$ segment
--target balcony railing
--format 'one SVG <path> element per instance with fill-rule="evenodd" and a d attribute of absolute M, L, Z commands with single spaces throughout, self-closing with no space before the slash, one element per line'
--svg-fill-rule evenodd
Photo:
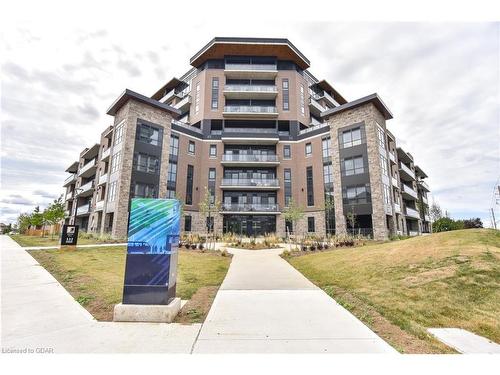
<path fill-rule="evenodd" d="M 326 111 L 326 108 L 319 104 L 312 96 L 309 101 L 309 104 L 315 108 L 317 109 L 317 111 L 321 113 L 322 112 Z"/>
<path fill-rule="evenodd" d="M 225 66 L 225 70 L 229 70 L 250 71 L 276 71 L 277 69 L 277 65 L 273 64 L 242 64 L 226 63 Z"/>
<path fill-rule="evenodd" d="M 396 163 L 396 158 L 395 154 L 389 151 L 389 159 L 394 163 Z"/>
<path fill-rule="evenodd" d="M 271 154 L 223 154 L 222 159 L 223 162 L 278 162 L 278 156 Z"/>
<path fill-rule="evenodd" d="M 413 179 L 415 179 L 415 172 L 413 171 L 404 164 L 403 163 L 399 163 L 399 169 L 403 171 L 407 174 Z"/>
<path fill-rule="evenodd" d="M 418 183 L 423 189 L 423 190 L 430 191 L 428 184 L 424 181 L 423 180 L 419 180 Z"/>
<path fill-rule="evenodd" d="M 65 201 L 70 200 L 74 198 L 75 191 L 73 190 L 74 191 L 67 192 L 65 196 Z"/>
<path fill-rule="evenodd" d="M 108 147 L 105 151 L 103 151 L 101 156 L 101 160 L 105 160 L 106 159 L 110 156 L 111 148 L 112 147 Z"/>
<path fill-rule="evenodd" d="M 95 210 L 98 211 L 102 211 L 104 208 L 104 204 L 105 200 L 101 200 L 97 202 L 96 201 Z"/>
<path fill-rule="evenodd" d="M 66 178 L 64 182 L 63 186 L 65 186 L 75 181 L 76 181 L 76 174 L 72 174 Z"/>
<path fill-rule="evenodd" d="M 270 178 L 257 178 L 253 179 L 249 178 L 223 178 L 221 183 L 221 187 L 227 186 L 228 187 L 268 187 L 272 188 L 273 187 L 279 187 L 279 180 Z"/>
<path fill-rule="evenodd" d="M 257 204 L 253 203 L 247 204 L 229 204 L 225 203 L 221 206 L 223 211 L 236 212 L 279 212 L 279 206 L 276 204 Z"/>
<path fill-rule="evenodd" d="M 229 92 L 247 92 L 268 93 L 273 93 L 277 92 L 277 87 L 274 85 L 238 85 L 230 84 L 224 86 L 224 91 Z"/>
<path fill-rule="evenodd" d="M 76 215 L 82 215 L 86 214 L 90 212 L 91 203 L 86 204 L 78 207 L 77 206 Z"/>
<path fill-rule="evenodd" d="M 329 127 L 329 124 L 327 123 L 323 123 L 313 126 L 311 126 L 307 128 L 300 131 L 299 130 L 299 135 L 304 134 L 320 129 L 324 128 Z"/>
<path fill-rule="evenodd" d="M 171 123 L 177 126 L 193 131 L 197 133 L 201 134 L 203 133 L 202 130 L 190 125 L 180 121 L 174 120 L 172 120 Z"/>
<path fill-rule="evenodd" d="M 80 168 L 79 175 L 81 175 L 87 171 L 89 170 L 96 165 L 96 160 L 95 158 L 93 159 L 85 164 L 85 165 Z"/>
<path fill-rule="evenodd" d="M 411 196 L 416 199 L 417 199 L 418 195 L 416 191 L 412 188 L 405 184 L 402 184 L 403 188 L 403 192 Z"/>
<path fill-rule="evenodd" d="M 392 185 L 395 187 L 399 188 L 399 184 L 397 179 L 395 177 L 391 177 Z"/>
<path fill-rule="evenodd" d="M 76 189 L 78 195 L 81 195 L 87 192 L 88 192 L 94 188 L 94 180 L 91 181 L 83 185 Z"/>
<path fill-rule="evenodd" d="M 401 206 L 397 203 L 394 204 L 395 212 L 396 213 L 401 213 Z"/>
<path fill-rule="evenodd" d="M 101 175 L 100 174 L 98 184 L 101 185 L 107 182 L 108 174 L 109 173 L 106 173 Z"/>
<path fill-rule="evenodd" d="M 222 133 L 258 133 L 273 134 L 277 134 L 277 132 L 276 128 L 225 128 Z"/>
<path fill-rule="evenodd" d="M 276 106 L 241 106 L 231 105 L 224 107 L 224 112 L 234 114 L 271 114 L 276 115 L 278 114 Z"/>
<path fill-rule="evenodd" d="M 418 219 L 420 218 L 419 212 L 417 210 L 410 208 L 406 207 L 405 209 L 406 213 L 406 217 L 407 216 Z"/>

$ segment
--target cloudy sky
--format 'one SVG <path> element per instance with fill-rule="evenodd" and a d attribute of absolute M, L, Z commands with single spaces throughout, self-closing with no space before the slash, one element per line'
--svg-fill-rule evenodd
<path fill-rule="evenodd" d="M 486 224 L 490 223 L 488 209 L 492 204 L 492 193 L 499 176 L 499 23 L 369 23 L 278 21 L 258 23 L 254 20 L 231 22 L 228 17 L 217 22 L 209 17 L 195 21 L 179 16 L 167 16 L 168 10 L 148 11 L 138 15 L 135 7 L 131 13 L 112 18 L 112 9 L 101 12 L 80 12 L 69 19 L 58 18 L 54 15 L 40 19 L 34 9 L 21 17 L 2 20 L 1 107 L 1 167 L 2 189 L 0 222 L 14 221 L 19 212 L 29 211 L 37 204 L 44 206 L 61 193 L 66 169 L 82 149 L 98 141 L 99 133 L 113 121 L 104 112 L 125 87 L 150 96 L 166 81 L 187 71 L 189 58 L 214 36 L 288 37 L 311 61 L 311 72 L 318 78 L 328 80 L 350 101 L 377 91 L 395 115 L 387 124 L 403 147 L 409 150 L 428 175 L 434 199 L 454 217 L 480 216 Z"/>

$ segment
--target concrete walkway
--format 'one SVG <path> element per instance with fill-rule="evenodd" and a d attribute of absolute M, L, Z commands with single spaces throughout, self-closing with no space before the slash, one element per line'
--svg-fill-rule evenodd
<path fill-rule="evenodd" d="M 250 250 L 228 249 L 234 256 L 228 273 L 216 297 L 198 338 L 194 346 L 194 353 L 398 353 L 394 349 L 351 314 L 309 281 L 279 256 L 282 250 Z"/>
<path fill-rule="evenodd" d="M 457 328 L 431 328 L 427 330 L 445 344 L 452 347 L 462 354 L 500 354 L 500 345 L 499 345 L 484 337 L 475 334 L 466 330 Z"/>
<path fill-rule="evenodd" d="M 2 321 L 1 346 L 3 350 L 48 348 L 53 349 L 55 353 L 95 353 L 99 352 L 108 353 L 190 353 L 200 329 L 200 324 L 187 325 L 171 324 L 97 322 L 84 308 L 80 306 L 64 288 L 20 246 L 6 235 L 0 237 L 1 273 Z"/>

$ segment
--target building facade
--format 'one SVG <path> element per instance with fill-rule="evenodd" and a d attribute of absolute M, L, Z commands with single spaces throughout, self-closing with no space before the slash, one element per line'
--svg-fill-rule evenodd
<path fill-rule="evenodd" d="M 359 233 L 383 240 L 391 235 L 416 235 L 430 231 L 427 201 L 428 186 L 424 180 L 427 176 L 415 163 L 411 154 L 402 149 L 385 124 L 393 116 L 377 93 L 349 102 L 326 81 L 315 78 L 309 70 L 310 62 L 288 39 L 244 38 L 214 38 L 190 59 L 191 69 L 179 78 L 172 78 L 150 97 L 126 89 L 106 112 L 115 119 L 101 134 L 99 143 L 83 150 L 78 159 L 67 168 L 69 175 L 65 181 L 67 222 L 79 224 L 82 230 L 97 233 L 110 233 L 116 237 L 126 237 L 130 199 L 134 197 L 178 198 L 184 205 L 183 231 L 205 233 L 208 228 L 217 232 L 230 232 L 256 236 L 271 232 L 283 237 L 287 232 L 319 234 Z M 303 219 L 293 225 L 285 220 L 283 213 L 292 201 L 304 211 Z M 205 215 L 200 207 L 208 195 L 216 211 Z"/>

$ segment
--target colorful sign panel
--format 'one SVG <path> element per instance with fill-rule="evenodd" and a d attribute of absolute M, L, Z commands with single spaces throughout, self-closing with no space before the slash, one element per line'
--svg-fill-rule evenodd
<path fill-rule="evenodd" d="M 60 246 L 76 246 L 77 244 L 78 236 L 78 232 L 79 228 L 78 225 L 68 225 L 64 224 L 62 228 L 61 240 L 60 244 L 62 245 Z"/>
<path fill-rule="evenodd" d="M 178 200 L 170 199 L 134 198 L 131 202 L 129 221 L 127 253 L 124 285 L 123 304 L 168 304 L 175 296 L 179 235 L 180 237 L 180 204 Z"/>

